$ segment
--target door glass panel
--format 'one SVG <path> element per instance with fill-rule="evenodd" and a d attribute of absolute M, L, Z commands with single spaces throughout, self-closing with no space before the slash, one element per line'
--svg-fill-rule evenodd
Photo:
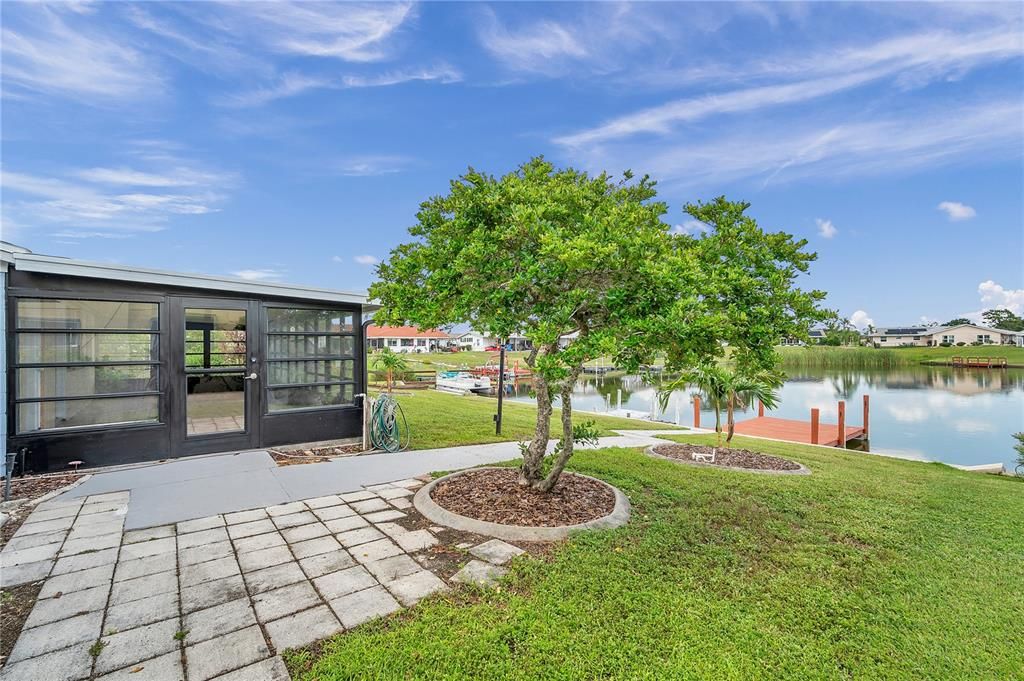
<path fill-rule="evenodd" d="M 343 384 L 341 385 L 314 385 L 286 388 L 275 388 L 269 390 L 269 408 L 271 412 L 287 411 L 293 409 L 304 409 L 351 404 L 354 398 L 354 384 Z"/>
<path fill-rule="evenodd" d="M 27 333 L 23 332 L 18 334 L 18 362 L 23 363 L 107 362 L 122 361 L 158 361 L 159 356 L 158 345 L 159 338 L 158 334 L 142 333 L 104 334 L 82 333 Z"/>
<path fill-rule="evenodd" d="M 186 308 L 185 313 L 186 419 L 188 436 L 193 436 L 246 431 L 246 399 L 247 329 L 246 310 L 232 309 Z"/>
<path fill-rule="evenodd" d="M 159 328 L 158 305 L 153 303 L 118 301 L 37 299 L 19 299 L 18 304 L 18 328 L 154 330 Z"/>
<path fill-rule="evenodd" d="M 354 374 L 354 360 L 334 360 L 330 361 L 272 361 L 268 363 L 268 381 L 270 385 L 302 384 L 314 384 L 353 380 Z"/>
<path fill-rule="evenodd" d="M 17 370 L 18 398 L 52 398 L 138 392 L 155 392 L 159 390 L 158 367 L 154 365 L 99 365 L 101 366 L 42 367 L 21 368 Z"/>
<path fill-rule="evenodd" d="M 89 426 L 155 421 L 158 417 L 158 396 L 148 395 L 134 397 L 99 398 L 22 403 L 18 405 L 17 431 L 22 434 L 43 430 Z"/>

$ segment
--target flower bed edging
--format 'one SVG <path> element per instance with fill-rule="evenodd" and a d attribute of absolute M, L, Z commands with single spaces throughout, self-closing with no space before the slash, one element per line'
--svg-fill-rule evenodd
<path fill-rule="evenodd" d="M 434 523 L 462 531 L 475 533 L 512 541 L 555 541 L 567 538 L 572 532 L 595 529 L 609 529 L 619 527 L 627 523 L 630 517 L 630 503 L 625 494 L 615 487 L 603 481 L 577 473 L 572 474 L 595 480 L 610 488 L 615 496 L 614 508 L 608 515 L 583 523 L 572 525 L 545 527 L 510 525 L 474 519 L 448 511 L 433 501 L 430 495 L 433 488 L 441 482 L 464 474 L 471 471 L 478 471 L 496 467 L 481 467 L 453 473 L 433 481 L 419 489 L 413 499 L 413 505 L 420 513 Z"/>
<path fill-rule="evenodd" d="M 680 464 L 719 470 L 737 471 L 751 473 L 771 475 L 811 475 L 811 470 L 801 463 L 790 459 L 785 459 L 799 466 L 798 470 L 784 470 L 756 469 L 733 466 L 727 466 L 704 462 L 682 459 L 659 454 L 655 449 L 662 445 L 651 445 L 644 449 L 646 455 Z M 675 444 L 670 442 L 666 442 L 666 444 Z"/>

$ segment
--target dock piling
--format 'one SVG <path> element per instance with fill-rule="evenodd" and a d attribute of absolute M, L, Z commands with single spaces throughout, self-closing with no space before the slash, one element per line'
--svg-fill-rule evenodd
<path fill-rule="evenodd" d="M 838 415 L 837 442 L 836 447 L 845 448 L 846 444 L 846 432 L 845 428 L 846 414 L 846 405 L 845 401 L 838 401 Z"/>
<path fill-rule="evenodd" d="M 811 408 L 811 444 L 818 444 L 819 440 L 819 424 L 820 410 L 817 408 Z"/>
<path fill-rule="evenodd" d="M 869 434 L 869 395 L 865 394 L 863 397 L 863 425 L 864 437 L 867 438 Z"/>
<path fill-rule="evenodd" d="M 700 417 L 701 400 L 699 396 L 694 396 L 693 400 L 694 408 L 694 428 L 701 428 Z"/>

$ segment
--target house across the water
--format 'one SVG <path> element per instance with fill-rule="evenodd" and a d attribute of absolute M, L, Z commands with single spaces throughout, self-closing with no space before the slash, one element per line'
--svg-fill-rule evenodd
<path fill-rule="evenodd" d="M 364 392 L 362 319 L 372 308 L 364 294 L 275 283 L 145 269 L 40 255 L 0 241 L 0 332 L 0 364 L 4 371 L 0 451 L 24 451 L 29 471 L 65 471 L 72 460 L 89 467 L 360 436 L 361 430 L 360 394 Z"/>
<path fill-rule="evenodd" d="M 439 329 L 429 329 L 423 330 L 410 326 L 384 326 L 368 325 L 367 330 L 368 345 L 372 349 L 388 348 L 395 352 L 404 353 L 422 353 L 448 350 L 452 346 L 455 339 L 449 334 Z"/>
<path fill-rule="evenodd" d="M 920 326 L 880 327 L 867 334 L 868 341 L 876 347 L 892 347 L 911 346 L 924 347 L 947 346 L 988 345 L 1009 345 L 1024 346 L 1024 333 L 1005 330 L 974 324 L 962 324 L 951 326 Z"/>

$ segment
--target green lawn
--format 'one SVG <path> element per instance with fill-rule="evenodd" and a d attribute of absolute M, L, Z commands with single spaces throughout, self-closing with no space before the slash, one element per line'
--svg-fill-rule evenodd
<path fill-rule="evenodd" d="M 418 449 L 530 439 L 532 435 L 537 412 L 533 405 L 506 401 L 503 408 L 503 421 L 502 436 L 496 436 L 492 417 L 497 407 L 496 399 L 477 396 L 462 396 L 430 390 L 421 390 L 394 394 L 406 416 L 412 434 L 411 449 Z M 593 420 L 603 435 L 612 435 L 611 428 L 639 429 L 648 428 L 673 428 L 668 424 L 652 425 L 643 421 L 585 414 L 576 414 L 576 421 Z M 560 411 L 556 409 L 552 421 L 552 437 L 557 438 L 561 434 Z"/>
<path fill-rule="evenodd" d="M 997 679 L 1023 678 L 1024 656 L 1024 480 L 961 472 L 949 467 L 737 437 L 738 445 L 792 457 L 810 466 L 813 476 L 776 477 L 687 467 L 620 448 L 577 453 L 570 467 L 609 481 L 628 493 L 634 505 L 634 519 L 622 529 L 580 535 L 556 549 L 549 561 L 519 560 L 499 591 L 462 591 L 426 600 L 408 612 L 328 640 L 317 662 L 309 652 L 287 655 L 297 680 L 386 679 Z M 685 436 L 672 439 L 707 441 L 708 436 Z"/>

